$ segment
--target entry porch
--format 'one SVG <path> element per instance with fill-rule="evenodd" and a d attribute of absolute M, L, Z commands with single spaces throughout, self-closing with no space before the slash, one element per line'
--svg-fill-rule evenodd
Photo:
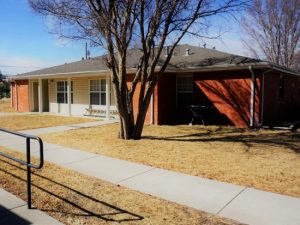
<path fill-rule="evenodd" d="M 35 79 L 29 79 L 29 103 L 31 112 L 46 112 L 55 113 L 72 116 L 80 116 L 84 115 L 89 116 L 95 116 L 104 117 L 108 120 L 117 117 L 118 113 L 115 104 L 114 95 L 111 86 L 110 75 L 93 76 L 89 77 L 82 76 L 51 78 L 51 77 Z"/>

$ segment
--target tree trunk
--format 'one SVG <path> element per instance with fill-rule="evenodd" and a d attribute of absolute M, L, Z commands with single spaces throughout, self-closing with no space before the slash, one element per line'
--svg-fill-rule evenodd
<path fill-rule="evenodd" d="M 134 116 L 130 114 L 134 113 L 132 112 L 128 114 L 125 112 L 126 113 L 120 113 L 120 125 L 119 138 L 127 140 L 132 139 L 131 135 L 133 130 L 134 126 L 133 120 L 130 118 Z M 124 110 L 120 110 L 122 111 L 124 112 Z"/>
<path fill-rule="evenodd" d="M 138 112 L 138 113 L 135 124 L 132 134 L 132 139 L 138 140 L 142 138 L 141 137 L 144 126 L 146 115 L 149 107 L 150 101 L 154 91 L 154 87 L 155 85 L 152 86 L 148 88 L 150 89 L 147 90 L 145 98 Z"/>
<path fill-rule="evenodd" d="M 141 139 L 141 137 L 145 121 L 145 119 L 147 112 L 148 107 L 146 107 L 144 106 L 142 110 L 139 113 L 137 117 L 136 121 L 132 134 L 132 139 L 137 140 Z"/>
<path fill-rule="evenodd" d="M 128 140 L 132 139 L 137 140 L 141 139 L 141 135 L 143 130 L 144 125 L 146 116 L 150 102 L 151 97 L 152 93 L 148 93 L 143 102 L 142 107 L 138 110 L 136 119 L 134 119 L 134 114 L 132 105 L 133 103 L 133 99 L 130 99 L 130 106 L 131 110 L 128 110 L 131 112 L 128 112 L 126 107 L 122 107 L 121 105 L 118 105 L 118 107 L 120 118 L 120 125 L 119 138 L 122 139 Z"/>

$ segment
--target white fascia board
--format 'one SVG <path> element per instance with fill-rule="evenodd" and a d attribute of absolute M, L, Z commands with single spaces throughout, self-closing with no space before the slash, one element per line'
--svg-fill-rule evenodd
<path fill-rule="evenodd" d="M 62 78 L 67 77 L 79 77 L 90 76 L 101 75 L 106 76 L 104 75 L 110 74 L 110 70 L 97 70 L 93 71 L 82 71 L 78 72 L 60 73 L 47 74 L 33 75 L 15 76 L 8 77 L 12 80 L 33 79 L 43 78 L 46 79 Z M 127 71 L 128 73 L 132 73 L 136 72 L 136 68 L 128 68 Z"/>

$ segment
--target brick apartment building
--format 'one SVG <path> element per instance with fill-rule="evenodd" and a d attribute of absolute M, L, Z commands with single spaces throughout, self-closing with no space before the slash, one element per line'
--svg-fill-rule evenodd
<path fill-rule="evenodd" d="M 273 125 L 289 121 L 300 120 L 300 73 L 269 62 L 230 54 L 211 49 L 203 48 L 187 45 L 180 45 L 176 49 L 166 70 L 155 88 L 146 118 L 146 123 L 155 124 L 186 124 L 190 122 L 192 117 L 190 107 L 197 106 L 206 124 L 213 124 L 232 125 L 240 127 L 258 127 L 264 125 Z M 114 94 L 111 88 L 110 74 L 105 64 L 105 60 L 103 56 L 35 71 L 10 77 L 11 85 L 12 107 L 21 112 L 48 112 L 69 115 L 94 115 L 103 116 L 108 119 L 117 115 Z M 128 54 L 128 84 L 130 84 L 139 59 L 139 51 L 132 49 Z M 134 98 L 135 105 L 137 105 L 137 94 Z M 162 60 L 166 56 L 160 56 Z"/>

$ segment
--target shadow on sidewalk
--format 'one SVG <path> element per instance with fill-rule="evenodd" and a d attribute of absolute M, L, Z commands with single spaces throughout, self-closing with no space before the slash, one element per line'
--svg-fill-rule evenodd
<path fill-rule="evenodd" d="M 77 190 L 60 183 L 42 175 L 34 173 L 32 173 L 32 180 L 40 179 L 40 183 L 49 181 L 53 187 L 55 185 L 60 187 L 60 191 L 52 188 L 52 191 L 46 189 L 46 188 L 39 185 L 35 184 L 37 182 L 32 182 L 32 186 L 49 195 L 63 202 L 69 206 L 65 207 L 59 207 L 58 206 L 59 210 L 55 209 L 48 210 L 50 209 L 38 208 L 42 211 L 53 213 L 66 214 L 71 216 L 88 217 L 88 218 L 93 217 L 100 219 L 104 221 L 119 222 L 134 221 L 143 220 L 144 217 L 113 205 L 95 198 L 87 195 Z M 26 182 L 26 180 L 19 176 L 9 171 L 0 168 L 0 172 L 1 171 L 21 181 Z M 9 162 L 0 159 L 0 163 L 5 163 L 15 168 L 15 169 L 19 169 L 25 172 L 26 170 Z M 62 196 L 62 190 L 72 196 L 72 200 L 66 198 Z M 108 211 L 104 213 L 95 212 L 99 208 L 101 208 L 101 211 Z M 90 207 L 86 207 L 87 202 L 94 207 Z M 34 197 L 34 191 L 33 193 L 33 197 L 36 201 L 40 200 L 36 197 Z M 74 209 L 70 208 L 71 205 Z"/>
<path fill-rule="evenodd" d="M 4 207 L 0 204 L 0 224 L 5 224 L 22 225 L 28 225 L 32 224 L 31 222 L 19 216 L 13 212 L 8 209 Z"/>

